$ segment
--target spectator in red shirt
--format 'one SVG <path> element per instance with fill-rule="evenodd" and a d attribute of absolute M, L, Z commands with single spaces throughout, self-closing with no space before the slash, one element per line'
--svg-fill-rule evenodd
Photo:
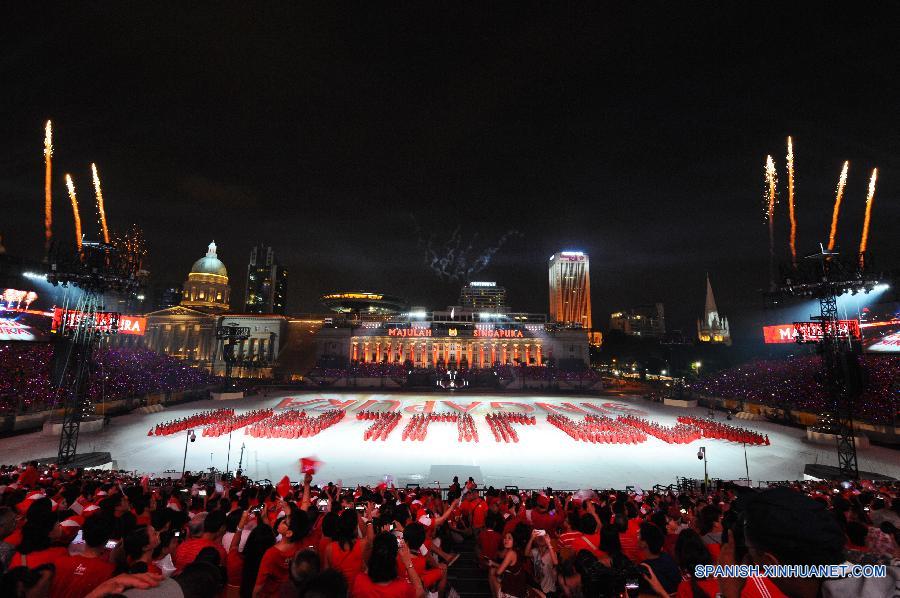
<path fill-rule="evenodd" d="M 374 525 L 371 520 L 366 522 L 366 538 L 358 539 L 358 515 L 356 509 L 348 509 L 341 514 L 338 522 L 336 539 L 331 543 L 326 551 L 326 568 L 334 568 L 342 572 L 350 585 L 352 585 L 358 573 L 362 572 L 374 534 Z"/>
<path fill-rule="evenodd" d="M 426 531 L 422 524 L 415 522 L 405 527 L 403 531 L 403 538 L 409 548 L 411 561 L 425 588 L 429 591 L 435 591 L 443 597 L 447 581 L 447 564 L 436 564 L 433 558 L 428 557 L 428 550 L 423 546 L 426 536 Z"/>
<path fill-rule="evenodd" d="M 400 541 L 398 546 L 398 540 L 391 532 L 382 532 L 373 538 L 371 555 L 368 560 L 367 572 L 356 575 L 350 594 L 351 598 L 424 598 L 426 594 L 420 578 L 411 559 L 410 551 L 405 542 Z M 398 574 L 398 557 L 407 574 L 408 578 Z"/>
<path fill-rule="evenodd" d="M 109 540 L 110 528 L 107 518 L 88 518 L 81 531 L 85 542 L 85 548 L 82 554 L 57 558 L 53 563 L 56 570 L 52 583 L 50 595 L 56 598 L 82 598 L 102 583 L 113 576 L 115 566 L 108 561 L 106 545 Z"/>
<path fill-rule="evenodd" d="M 487 568 L 489 562 L 498 560 L 498 552 L 503 540 L 503 532 L 505 525 L 505 520 L 498 514 L 490 512 L 486 519 L 486 529 L 478 536 L 477 543 L 477 559 L 479 568 Z"/>
<path fill-rule="evenodd" d="M 23 488 L 31 488 L 37 484 L 39 477 L 39 473 L 37 469 L 37 461 L 31 461 L 26 466 L 19 476 L 17 482 L 18 485 Z"/>
<path fill-rule="evenodd" d="M 543 495 L 538 495 L 535 501 L 535 505 L 530 515 L 531 519 L 530 524 L 537 529 L 542 529 L 551 533 L 555 533 L 565 519 L 565 515 L 560 508 L 555 498 L 551 501 L 550 497 Z M 550 513 L 551 505 L 555 507 L 554 513 Z"/>
<path fill-rule="evenodd" d="M 203 523 L 203 531 L 199 537 L 190 539 L 182 543 L 177 549 L 173 558 L 173 562 L 178 570 L 182 570 L 189 564 L 194 561 L 201 550 L 207 547 L 214 547 L 219 554 L 221 563 L 225 562 L 227 555 L 221 543 L 221 539 L 225 532 L 225 513 L 221 511 L 213 511 L 207 515 Z"/>
<path fill-rule="evenodd" d="M 571 549 L 573 554 L 577 554 L 581 550 L 587 550 L 602 561 L 608 557 L 600 548 L 600 535 L 596 518 L 592 514 L 585 513 L 579 518 L 578 525 L 579 534 L 567 536 L 565 544 L 561 541 L 561 545 Z"/>
<path fill-rule="evenodd" d="M 640 546 L 638 537 L 641 521 L 637 516 L 637 511 L 633 504 L 629 502 L 623 503 L 617 499 L 615 507 L 615 524 L 620 534 L 620 541 L 623 553 L 628 559 L 635 563 L 640 562 L 643 558 L 643 552 Z"/>
<path fill-rule="evenodd" d="M 282 584 L 288 580 L 290 563 L 296 554 L 305 548 L 303 540 L 309 532 L 309 522 L 306 511 L 302 510 L 292 503 L 285 503 L 286 515 L 278 522 L 277 530 L 281 538 L 276 544 L 267 550 L 262 559 L 253 592 L 253 598 L 266 598 L 277 595 Z"/>
<path fill-rule="evenodd" d="M 9 569 L 23 565 L 33 569 L 69 554 L 67 548 L 52 545 L 60 536 L 60 528 L 52 511 L 51 500 L 45 497 L 33 501 L 26 513 L 26 521 L 22 529 L 22 540 L 10 562 Z"/>

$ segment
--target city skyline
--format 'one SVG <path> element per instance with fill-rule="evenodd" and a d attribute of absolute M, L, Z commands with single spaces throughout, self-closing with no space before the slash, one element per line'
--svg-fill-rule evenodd
<path fill-rule="evenodd" d="M 440 306 L 452 303 L 462 284 L 436 278 L 424 262 L 423 240 L 474 239 L 483 256 L 505 238 L 475 280 L 495 280 L 508 289 L 510 305 L 523 311 L 546 311 L 545 256 L 569 247 L 593 256 L 593 312 L 601 328 L 612 311 L 640 303 L 664 302 L 671 327 L 689 330 L 703 304 L 703 276 L 710 270 L 720 306 L 735 330 L 764 303 L 758 293 L 768 282 L 768 245 L 763 206 L 765 155 L 773 154 L 784 192 L 785 139 L 793 134 L 797 165 L 798 249 L 804 253 L 826 239 L 835 184 L 843 160 L 851 160 L 838 246 L 856 250 L 868 174 L 880 168 L 869 246 L 877 264 L 895 268 L 898 164 L 891 131 L 896 129 L 897 90 L 881 60 L 896 44 L 874 13 L 831 16 L 818 11 L 782 9 L 774 19 L 758 10 L 644 15 L 505 14 L 502 10 L 447 15 L 427 9 L 392 18 L 337 22 L 331 14 L 261 14 L 265 35 L 237 13 L 209 14 L 184 8 L 165 16 L 146 8 L 126 16 L 99 6 L 61 8 L 43 17 L 38 31 L 24 12 L 12 16 L 6 67 L 9 117 L 0 126 L 8 156 L 0 165 L 0 198 L 7 214 L 0 231 L 9 254 L 39 259 L 43 250 L 43 123 L 54 120 L 54 228 L 57 239 L 73 237 L 62 175 L 71 173 L 81 197 L 85 233 L 98 239 L 101 229 L 91 210 L 90 163 L 99 167 L 110 229 L 123 231 L 134 221 L 146 230 L 155 281 L 182 281 L 200 248 L 215 237 L 236 289 L 245 289 L 244 256 L 260 237 L 267 239 L 292 275 L 287 312 L 315 311 L 320 294 L 346 288 L 367 288 L 405 296 L 411 303 Z M 787 257 L 787 211 L 783 196 L 775 220 L 778 256 Z M 480 20 L 505 23 L 501 35 Z"/>

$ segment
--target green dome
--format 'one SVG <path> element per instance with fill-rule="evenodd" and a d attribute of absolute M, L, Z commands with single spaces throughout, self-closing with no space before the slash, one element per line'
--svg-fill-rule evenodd
<path fill-rule="evenodd" d="M 216 275 L 224 277 L 228 276 L 226 267 L 218 258 L 216 252 L 216 246 L 214 240 L 208 247 L 208 252 L 204 257 L 197 260 L 192 266 L 191 273 Z"/>

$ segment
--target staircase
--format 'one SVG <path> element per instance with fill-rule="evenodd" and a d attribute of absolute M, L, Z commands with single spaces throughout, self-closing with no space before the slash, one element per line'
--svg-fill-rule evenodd
<path fill-rule="evenodd" d="M 476 561 L 475 546 L 475 538 L 468 537 L 461 545 L 457 545 L 455 549 L 460 555 L 458 559 L 448 570 L 448 584 L 458 592 L 461 598 L 490 598 L 490 592 L 487 577 L 487 570 L 478 568 Z"/>

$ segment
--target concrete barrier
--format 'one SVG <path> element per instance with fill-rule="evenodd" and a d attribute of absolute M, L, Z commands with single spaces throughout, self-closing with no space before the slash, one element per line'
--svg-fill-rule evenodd
<path fill-rule="evenodd" d="M 667 398 L 663 401 L 664 405 L 685 408 L 696 408 L 698 403 L 697 400 L 685 400 L 671 399 Z"/>
<path fill-rule="evenodd" d="M 837 441 L 837 436 L 833 434 L 814 431 L 812 428 L 807 428 L 807 440 L 819 444 L 824 444 L 835 445 Z M 870 448 L 870 442 L 868 437 L 860 435 L 854 436 L 857 450 L 866 449 Z"/>
<path fill-rule="evenodd" d="M 104 423 L 103 417 L 96 419 L 90 419 L 82 420 L 79 427 L 79 434 L 97 432 L 102 430 Z M 62 429 L 62 421 L 55 421 L 49 420 L 43 423 L 42 434 L 46 436 L 60 436 Z"/>

